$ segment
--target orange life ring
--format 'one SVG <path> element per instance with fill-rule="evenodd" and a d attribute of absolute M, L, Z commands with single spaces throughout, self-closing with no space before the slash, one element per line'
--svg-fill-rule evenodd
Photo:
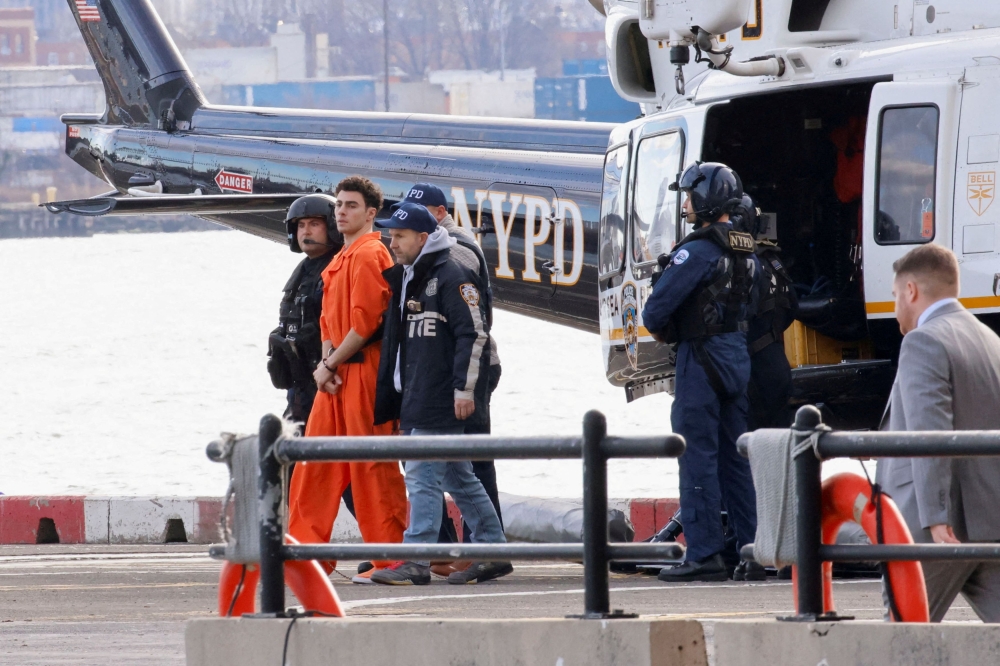
<path fill-rule="evenodd" d="M 872 542 L 877 543 L 876 509 L 871 499 L 871 487 L 867 479 L 854 473 L 841 473 L 828 478 L 822 485 L 822 543 L 835 544 L 837 534 L 842 524 L 851 521 L 860 524 Z M 915 622 L 929 622 L 929 608 L 922 568 L 918 561 L 898 561 L 888 563 L 889 576 L 897 609 L 901 617 L 896 617 L 890 613 L 892 621 Z M 910 544 L 914 543 L 905 521 L 891 498 L 882 495 L 882 519 L 884 544 Z M 832 584 L 832 562 L 823 562 L 823 573 L 824 612 L 835 612 Z M 797 590 L 797 573 L 793 566 L 793 588 Z"/>
<path fill-rule="evenodd" d="M 221 569 L 218 591 L 218 612 L 221 617 L 238 616 L 255 613 L 255 592 L 260 573 L 258 564 L 249 564 L 243 565 L 225 561 Z M 239 584 L 242 578 L 242 586 Z"/>
<path fill-rule="evenodd" d="M 324 615 L 344 617 L 345 615 L 338 596 L 328 577 L 317 561 L 286 561 L 284 576 L 286 582 L 306 611 L 315 611 Z M 256 600 L 256 589 L 260 575 L 259 566 L 255 564 L 242 565 L 225 561 L 220 574 L 218 597 L 219 616 L 238 616 L 255 612 Z M 293 537 L 286 535 L 286 543 L 299 544 Z"/>

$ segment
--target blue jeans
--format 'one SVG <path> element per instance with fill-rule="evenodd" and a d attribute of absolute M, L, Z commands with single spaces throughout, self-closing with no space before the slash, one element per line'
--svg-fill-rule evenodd
<path fill-rule="evenodd" d="M 403 536 L 403 543 L 436 543 L 443 518 L 442 509 L 443 491 L 449 492 L 459 508 L 465 521 L 469 525 L 472 543 L 506 543 L 505 537 L 495 509 L 481 482 L 475 477 L 470 461 L 404 461 L 405 481 L 410 501 L 410 515 L 409 526 Z M 454 435 L 463 433 L 464 427 L 436 429 L 413 429 L 409 435 Z M 418 562 L 425 565 L 429 562 Z"/>

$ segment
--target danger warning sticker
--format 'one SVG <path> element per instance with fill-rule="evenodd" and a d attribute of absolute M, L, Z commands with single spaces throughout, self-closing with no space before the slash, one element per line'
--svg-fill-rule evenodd
<path fill-rule="evenodd" d="M 215 182 L 221 190 L 226 191 L 226 190 L 250 194 L 253 192 L 253 178 L 250 176 L 229 172 L 225 170 L 221 170 L 215 178 Z"/>

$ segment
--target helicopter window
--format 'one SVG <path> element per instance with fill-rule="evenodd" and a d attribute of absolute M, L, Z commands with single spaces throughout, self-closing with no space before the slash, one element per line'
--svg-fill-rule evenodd
<path fill-rule="evenodd" d="M 880 123 L 876 202 L 875 237 L 879 244 L 903 244 L 926 243 L 933 239 L 935 232 L 935 206 L 936 158 L 939 111 L 935 105 L 891 108 L 883 110 Z"/>
<path fill-rule="evenodd" d="M 625 250 L 625 180 L 623 176 L 627 164 L 628 146 L 622 146 L 608 153 L 605 164 L 601 208 L 599 270 L 600 275 L 620 271 L 623 262 Z"/>
<path fill-rule="evenodd" d="M 633 208 L 632 247 L 633 261 L 638 264 L 654 261 L 659 255 L 669 252 L 675 240 L 678 203 L 678 194 L 667 189 L 676 179 L 682 156 L 683 143 L 680 132 L 670 132 L 645 139 L 638 145 Z"/>

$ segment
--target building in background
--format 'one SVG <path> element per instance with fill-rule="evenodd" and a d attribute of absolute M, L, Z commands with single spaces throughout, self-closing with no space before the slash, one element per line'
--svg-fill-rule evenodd
<path fill-rule="evenodd" d="M 83 41 L 58 42 L 40 41 L 36 45 L 36 64 L 40 66 L 62 66 L 85 65 L 93 67 L 94 63 Z"/>
<path fill-rule="evenodd" d="M 49 187 L 58 188 L 59 196 L 70 198 L 91 196 L 108 189 L 107 185 L 77 167 L 65 154 L 65 127 L 59 120 L 60 115 L 67 112 L 100 113 L 105 109 L 104 87 L 92 65 L 68 67 L 9 67 L 0 69 L 0 183 L 0 202 L 25 202 L 37 199 L 45 200 Z"/>
<path fill-rule="evenodd" d="M 448 111 L 451 115 L 490 116 L 521 118 L 533 118 L 535 113 L 534 106 L 534 83 L 536 76 L 535 69 L 497 71 L 467 70 L 445 70 L 428 72 L 428 82 L 442 86 L 448 98 Z"/>
<path fill-rule="evenodd" d="M 250 47 L 196 48 L 183 50 L 183 56 L 205 96 L 213 103 L 224 103 L 222 90 L 222 86 L 239 86 L 269 84 L 278 82 L 277 50 L 271 46 Z"/>
<path fill-rule="evenodd" d="M 300 28 L 299 23 L 285 23 L 279 20 L 275 32 L 270 35 L 270 44 L 276 50 L 278 80 L 285 81 L 294 81 L 307 78 L 307 69 L 306 65 L 307 57 L 307 42 L 306 35 Z"/>
<path fill-rule="evenodd" d="M 30 8 L 0 8 L 0 67 L 29 67 L 35 65 L 36 60 L 35 49 L 37 38 L 34 21 L 34 10 Z"/>
<path fill-rule="evenodd" d="M 394 112 L 624 122 L 637 116 L 640 108 L 617 97 L 607 76 L 604 38 L 596 12 L 548 0 L 494 0 L 511 11 L 494 16 L 473 0 L 390 0 L 389 109 Z M 377 112 L 386 108 L 384 63 L 381 38 L 382 0 L 301 0 L 269 3 L 221 0 L 152 0 L 210 102 L 218 104 Z M 91 196 L 107 189 L 107 185 L 74 166 L 63 152 L 65 127 L 57 119 L 65 112 L 104 112 L 104 91 L 66 0 L 0 0 L 0 176 L 4 181 L 0 201 L 27 201 L 48 196 L 48 186 L 57 187 L 60 198 Z M 534 21 L 529 27 L 517 8 L 528 10 Z M 545 41 L 544 48 L 534 48 L 530 42 Z"/>

